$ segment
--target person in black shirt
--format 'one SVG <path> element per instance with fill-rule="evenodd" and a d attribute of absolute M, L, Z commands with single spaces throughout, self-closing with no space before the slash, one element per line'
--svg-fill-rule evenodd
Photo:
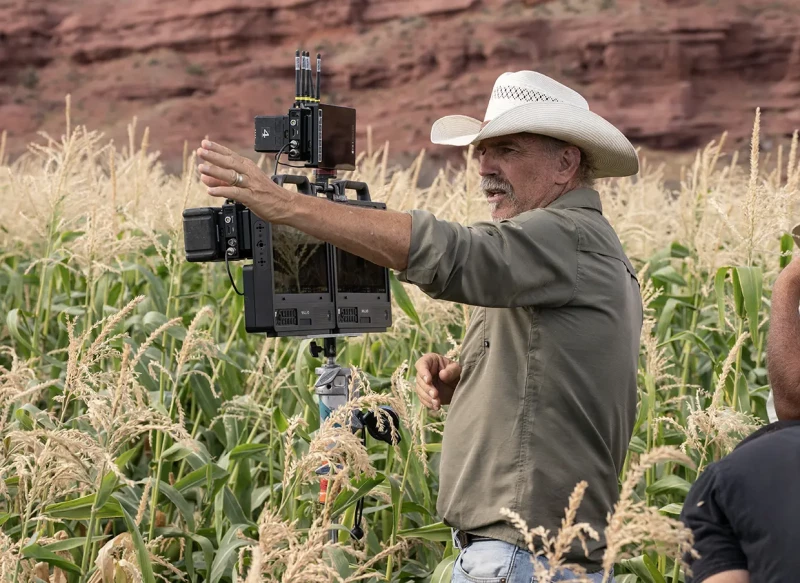
<path fill-rule="evenodd" d="M 768 347 L 768 370 L 778 421 L 762 428 L 741 442 L 727 457 L 709 466 L 692 487 L 684 504 L 681 519 L 693 531 L 698 559 L 689 559 L 692 575 L 686 579 L 690 583 L 747 583 L 800 581 L 800 314 L 800 257 L 789 264 L 779 276 L 773 289 Z"/>

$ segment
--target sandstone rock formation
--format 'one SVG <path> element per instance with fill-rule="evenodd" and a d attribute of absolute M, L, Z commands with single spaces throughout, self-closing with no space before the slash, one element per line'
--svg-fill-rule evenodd
<path fill-rule="evenodd" d="M 482 117 L 486 98 L 498 73 L 527 67 L 547 73 L 582 91 L 594 110 L 608 118 L 639 144 L 654 148 L 679 149 L 698 146 L 728 130 L 733 138 L 747 139 L 756 107 L 762 107 L 764 132 L 784 137 L 800 126 L 800 4 L 795 0 L 179 0 L 164 3 L 153 0 L 0 0 L 0 129 L 9 130 L 9 151 L 19 154 L 40 128 L 59 136 L 63 129 L 64 94 L 72 94 L 72 121 L 105 131 L 118 142 L 127 143 L 125 128 L 134 115 L 151 130 L 150 141 L 168 163 L 179 166 L 185 139 L 193 147 L 206 134 L 245 152 L 252 147 L 252 116 L 285 112 L 293 97 L 293 52 L 300 47 L 325 54 L 324 99 L 358 108 L 360 148 L 365 148 L 366 125 L 372 125 L 375 145 L 390 139 L 394 153 L 415 153 L 424 147 L 434 155 L 458 158 L 459 152 L 429 144 L 430 123 L 441 115 L 457 112 Z"/>

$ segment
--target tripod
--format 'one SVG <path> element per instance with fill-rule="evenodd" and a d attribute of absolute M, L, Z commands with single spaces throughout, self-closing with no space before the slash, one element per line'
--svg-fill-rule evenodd
<path fill-rule="evenodd" d="M 327 361 L 323 366 L 315 368 L 317 379 L 314 386 L 319 399 L 320 425 L 339 407 L 347 406 L 350 401 L 360 396 L 358 380 L 353 378 L 350 367 L 343 367 L 336 363 L 336 337 L 324 337 L 322 348 L 312 341 L 310 347 L 311 354 L 316 358 L 323 353 Z M 363 412 L 355 409 L 351 412 L 349 422 L 351 431 L 355 433 L 361 430 L 363 444 L 366 449 L 366 430 L 375 439 L 391 444 L 400 442 L 400 434 L 392 434 L 392 427 L 399 428 L 399 416 L 391 407 L 382 406 L 383 413 L 390 418 L 391 423 L 380 423 L 372 411 Z M 330 475 L 331 469 L 327 464 L 315 470 L 320 477 L 320 492 L 318 501 L 323 505 L 327 502 L 329 479 L 323 476 Z M 364 502 L 362 497 L 356 504 L 354 526 L 350 533 L 353 538 L 360 540 L 364 534 L 361 524 Z M 336 542 L 337 530 L 331 529 L 331 542 Z"/>

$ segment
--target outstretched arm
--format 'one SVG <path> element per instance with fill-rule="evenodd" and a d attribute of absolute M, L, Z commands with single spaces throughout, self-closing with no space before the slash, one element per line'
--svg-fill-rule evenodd
<path fill-rule="evenodd" d="M 545 210 L 524 213 L 513 220 L 465 226 L 452 222 L 438 220 L 428 211 L 405 213 L 354 207 L 292 192 L 277 185 L 251 161 L 222 146 L 209 141 L 203 141 L 199 150 L 201 179 L 212 196 L 232 199 L 242 203 L 266 221 L 290 226 L 379 265 L 400 271 L 399 279 L 414 284 L 434 298 L 489 307 L 541 306 L 551 307 L 566 304 L 574 294 L 577 283 L 579 234 L 575 222 L 562 214 Z"/>
<path fill-rule="evenodd" d="M 209 187 L 208 192 L 213 196 L 232 199 L 242 203 L 263 219 L 272 223 L 288 225 L 379 265 L 401 271 L 407 267 L 411 237 L 411 216 L 405 213 L 364 208 L 332 203 L 326 199 L 299 194 L 280 187 L 251 161 L 216 143 L 204 140 L 197 154 L 204 161 L 199 166 L 202 181 Z M 240 185 L 232 187 L 237 171 L 243 178 Z"/>
<path fill-rule="evenodd" d="M 776 411 L 780 419 L 800 419 L 800 314 L 798 310 L 800 306 L 800 257 L 790 263 L 779 276 L 773 288 L 768 343 L 768 375 L 774 394 Z"/>

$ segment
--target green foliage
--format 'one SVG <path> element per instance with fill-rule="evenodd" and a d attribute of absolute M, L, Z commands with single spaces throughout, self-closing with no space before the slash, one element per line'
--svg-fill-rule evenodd
<path fill-rule="evenodd" d="M 146 235 L 115 208 L 103 220 L 115 227 L 100 246 L 81 248 L 92 228 L 85 213 L 74 223 L 62 222 L 60 181 L 54 180 L 52 210 L 39 237 L 21 246 L 8 239 L 0 263 L 0 308 L 5 315 L 0 363 L 4 442 L 0 518 L 7 546 L 26 559 L 9 571 L 20 581 L 39 560 L 69 573 L 72 581 L 96 580 L 99 558 L 115 553 L 138 567 L 142 581 L 178 580 L 170 566 L 194 581 L 228 582 L 260 560 L 253 545 L 265 545 L 265 579 L 280 579 L 301 555 L 309 568 L 319 562 L 343 578 L 449 581 L 454 555 L 449 528 L 439 522 L 436 513 L 441 419 L 422 410 L 403 383 L 411 376 L 403 367 L 428 351 L 447 353 L 464 336 L 466 311 L 458 306 L 442 309 L 392 277 L 396 325 L 391 332 L 341 343 L 341 361 L 356 364 L 378 399 L 396 399 L 403 409 L 402 442 L 396 447 L 367 441 L 365 457 L 372 469 L 357 466 L 355 452 L 342 458 L 353 466 L 325 505 L 319 502 L 318 456 L 337 453 L 319 437 L 331 428 L 320 428 L 312 384 L 318 360 L 310 357 L 308 340 L 270 339 L 244 333 L 242 304 L 219 265 L 186 264 L 180 254 L 182 234 L 166 227 Z M 665 463 L 649 468 L 634 494 L 667 516 L 677 517 L 689 487 L 703 468 L 726 453 L 742 435 L 766 419 L 765 329 L 772 276 L 785 263 L 792 241 L 777 234 L 768 253 L 719 266 L 705 263 L 690 239 L 669 241 L 648 253 L 630 252 L 647 302 L 640 366 L 640 407 L 622 480 L 640 454 L 661 446 L 683 446 L 693 464 Z M 671 553 L 633 548 L 615 567 L 617 581 L 679 581 L 683 576 Z M 365 536 L 356 554 L 349 534 L 358 500 L 364 500 Z M 131 175 L 127 214 L 145 185 L 154 188 L 162 179 Z M 122 173 L 149 167 L 143 149 L 115 162 Z M 371 561 L 389 545 L 401 543 L 394 551 Z M 340 524 L 320 527 L 322 515 Z M 304 556 L 295 543 L 316 550 Z M 196 187 L 184 176 L 181 188 Z"/>

